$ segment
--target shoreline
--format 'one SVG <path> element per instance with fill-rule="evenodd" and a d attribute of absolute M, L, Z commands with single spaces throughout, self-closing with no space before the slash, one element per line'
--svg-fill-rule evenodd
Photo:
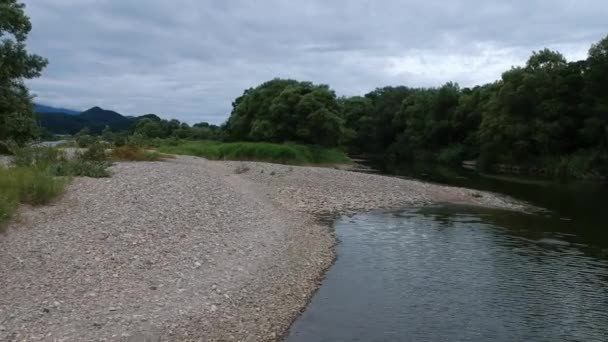
<path fill-rule="evenodd" d="M 523 211 L 524 205 L 494 194 L 391 177 L 330 169 L 249 162 L 210 161 L 194 157 L 180 156 L 173 160 L 147 163 L 118 163 L 112 168 L 114 175 L 108 179 L 75 179 L 64 196 L 50 207 L 21 208 L 19 218 L 10 224 L 5 235 L 0 235 L 0 287 L 0 339 L 45 340 L 51 338 L 71 340 L 118 340 L 126 338 L 157 338 L 182 341 L 210 340 L 275 341 L 285 339 L 291 325 L 306 308 L 335 259 L 336 239 L 330 218 L 357 213 L 447 202 Z M 244 166 L 247 170 L 241 173 L 234 170 Z"/>

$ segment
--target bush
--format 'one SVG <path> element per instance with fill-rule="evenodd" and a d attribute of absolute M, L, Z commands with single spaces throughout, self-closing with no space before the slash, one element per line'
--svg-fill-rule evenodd
<path fill-rule="evenodd" d="M 589 179 L 599 179 L 605 177 L 606 175 L 602 167 L 604 161 L 603 158 L 605 157 L 597 153 L 588 153 L 583 152 L 561 158 L 556 162 L 545 161 L 545 165 L 554 165 L 554 174 L 557 178 L 564 179 L 568 178 Z"/>
<path fill-rule="evenodd" d="M 87 150 L 79 155 L 78 158 L 85 161 L 103 161 L 107 160 L 106 148 L 105 145 L 100 142 L 96 142 L 88 146 Z"/>
<path fill-rule="evenodd" d="M 1 190 L 0 195 L 0 231 L 1 231 L 3 223 L 7 221 L 11 217 L 13 212 L 14 212 L 18 205 L 18 199 L 6 192 L 6 189 L 0 187 Z M 0 173 L 1 175 L 1 170 Z"/>
<path fill-rule="evenodd" d="M 94 161 L 78 160 L 74 160 L 66 163 L 67 175 L 80 177 L 101 178 L 109 177 L 111 175 L 107 168 L 111 165 L 107 162 Z"/>
<path fill-rule="evenodd" d="M 464 160 L 465 150 L 463 146 L 459 144 L 450 146 L 443 149 L 438 153 L 437 158 L 437 162 L 444 164 L 458 164 Z"/>
<path fill-rule="evenodd" d="M 251 143 L 223 143 L 207 141 L 198 141 L 196 142 L 188 142 L 182 143 L 176 146 L 172 146 L 167 144 L 160 146 L 159 150 L 164 153 L 191 155 L 202 157 L 213 160 L 238 160 L 261 161 L 288 164 L 344 164 L 352 162 L 344 152 L 338 149 L 329 149 L 318 147 L 293 144 Z"/>
<path fill-rule="evenodd" d="M 53 199 L 62 193 L 67 183 L 67 179 L 54 177 L 47 170 L 32 166 L 27 167 L 0 168 L 0 224 L 9 219 L 19 203 L 25 203 L 33 205 L 39 205 L 48 203 Z"/>
<path fill-rule="evenodd" d="M 137 133 L 128 137 L 127 144 L 125 145 L 136 147 L 145 147 L 147 144 L 147 139 L 144 135 Z"/>
<path fill-rule="evenodd" d="M 139 147 L 131 146 L 125 146 L 121 147 L 117 147 L 112 150 L 110 155 L 112 160 L 123 161 L 157 161 L 162 160 L 168 157 L 159 153 L 155 151 L 149 151 Z"/>
<path fill-rule="evenodd" d="M 79 148 L 86 148 L 96 143 L 99 140 L 95 137 L 90 135 L 78 135 L 76 138 L 76 142 Z"/>
<path fill-rule="evenodd" d="M 17 167 L 28 167 L 35 166 L 39 168 L 43 168 L 51 164 L 61 162 L 65 160 L 65 154 L 58 149 L 46 147 L 23 147 L 19 148 L 14 148 L 13 151 L 14 156 L 13 163 Z"/>

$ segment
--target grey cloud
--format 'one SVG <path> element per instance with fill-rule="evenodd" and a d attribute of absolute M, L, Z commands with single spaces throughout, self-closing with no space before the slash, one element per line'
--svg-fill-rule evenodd
<path fill-rule="evenodd" d="M 494 80 L 511 65 L 524 63 L 531 51 L 548 47 L 560 50 L 570 58 L 583 58 L 589 45 L 607 34 L 608 7 L 603 0 L 476 1 L 472 0 L 446 1 L 436 0 L 414 1 L 396 0 L 380 1 L 314 0 L 297 3 L 285 0 L 250 1 L 146 0 L 25 0 L 34 28 L 29 42 L 31 50 L 50 59 L 50 64 L 43 77 L 29 83 L 39 102 L 82 109 L 95 105 L 134 115 L 152 112 L 190 122 L 207 121 L 220 124 L 229 115 L 232 100 L 245 89 L 275 77 L 287 77 L 329 84 L 341 95 L 361 94 L 383 85 L 435 86 L 451 80 L 467 86 Z"/>

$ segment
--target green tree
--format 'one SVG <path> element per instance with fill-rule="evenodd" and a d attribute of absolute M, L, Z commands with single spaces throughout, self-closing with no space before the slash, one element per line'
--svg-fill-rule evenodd
<path fill-rule="evenodd" d="M 139 119 L 136 125 L 135 130 L 135 134 L 143 136 L 147 138 L 161 138 L 166 136 L 166 131 L 162 121 L 157 121 L 153 119 L 149 118 Z"/>
<path fill-rule="evenodd" d="M 293 80 L 274 79 L 255 88 L 246 90 L 243 95 L 234 101 L 232 113 L 227 123 L 226 128 L 231 140 L 243 140 L 277 142 L 295 142 L 328 146 L 336 146 L 344 141 L 344 125 L 335 93 L 324 85 L 315 85 L 309 82 L 300 82 Z"/>
<path fill-rule="evenodd" d="M 35 117 L 32 106 L 32 98 L 23 80 L 38 77 L 47 64 L 46 58 L 27 53 L 25 42 L 31 29 L 31 23 L 24 11 L 25 5 L 15 0 L 0 0 L 0 52 L 0 141 L 11 140 L 21 144 L 35 137 L 38 132 Z"/>

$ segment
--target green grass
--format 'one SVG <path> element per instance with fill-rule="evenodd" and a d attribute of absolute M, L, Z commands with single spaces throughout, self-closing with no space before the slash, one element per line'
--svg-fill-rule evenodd
<path fill-rule="evenodd" d="M 93 160 L 102 157 L 101 153 L 96 152 L 87 154 L 85 159 L 82 155 L 69 161 L 60 150 L 54 148 L 34 147 L 25 147 L 12 150 L 14 154 L 13 167 L 0 167 L 0 229 L 12 216 L 20 204 L 41 205 L 49 203 L 63 192 L 71 177 L 76 176 L 92 177 L 96 178 L 109 176 L 108 168 L 110 163 L 103 160 Z"/>
<path fill-rule="evenodd" d="M 173 157 L 171 156 L 162 154 L 158 152 L 154 151 L 146 150 L 142 148 L 134 146 L 122 146 L 113 148 L 110 154 L 110 159 L 118 161 L 158 161 L 166 159 Z"/>
<path fill-rule="evenodd" d="M 209 141 L 187 141 L 176 144 L 162 144 L 157 148 L 161 153 L 188 155 L 202 157 L 213 160 L 259 161 L 286 164 L 303 165 L 324 165 L 347 164 L 352 162 L 345 153 L 338 149 L 329 149 L 320 147 L 289 144 L 256 143 L 248 142 L 224 143 Z"/>
<path fill-rule="evenodd" d="M 29 167 L 20 167 L 8 168 L 0 167 L 0 228 L 13 214 L 19 204 L 41 205 L 49 203 L 63 192 L 69 179 L 61 177 L 56 177 L 50 173 L 47 169 L 31 166 Z"/>

